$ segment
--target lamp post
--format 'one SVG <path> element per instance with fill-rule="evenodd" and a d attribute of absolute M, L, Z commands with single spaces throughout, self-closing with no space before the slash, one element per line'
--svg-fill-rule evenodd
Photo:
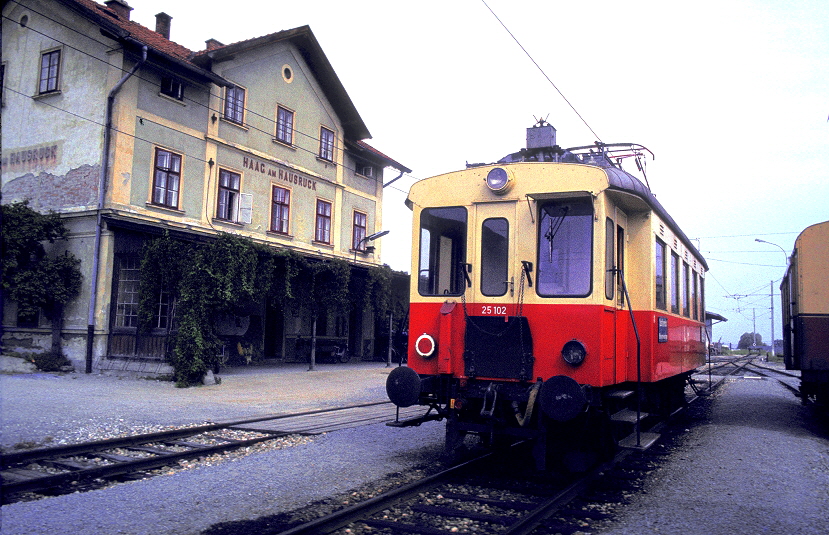
<path fill-rule="evenodd" d="M 391 231 L 388 230 L 383 230 L 367 236 L 363 237 L 357 244 L 354 250 L 354 260 L 356 263 L 356 258 L 357 252 L 361 251 L 361 248 L 363 244 L 369 241 L 372 241 L 386 235 Z"/>
<path fill-rule="evenodd" d="M 774 317 L 774 308 L 773 285 L 773 281 L 770 281 L 770 295 L 771 317 L 771 352 L 772 356 L 776 356 L 775 354 L 774 325 L 775 318 Z M 789 260 L 788 256 L 783 248 L 777 244 L 764 240 L 757 238 L 756 237 L 755 241 L 761 243 L 765 243 L 779 248 L 784 255 L 785 259 L 785 264 L 787 265 Z"/>
<path fill-rule="evenodd" d="M 354 250 L 354 260 L 356 264 L 357 251 L 360 251 L 363 244 L 369 241 L 373 241 L 388 234 L 391 231 L 387 230 L 383 230 L 367 236 L 363 237 L 357 244 Z M 390 367 L 391 363 L 391 333 L 392 319 L 390 315 L 389 326 L 389 342 L 387 363 L 387 367 Z"/>

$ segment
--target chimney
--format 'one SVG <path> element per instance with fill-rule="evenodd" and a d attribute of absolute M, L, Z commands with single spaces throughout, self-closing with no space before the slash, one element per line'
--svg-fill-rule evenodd
<path fill-rule="evenodd" d="M 213 38 L 209 39 L 205 41 L 206 46 L 206 50 L 210 51 L 224 46 L 224 44 Z"/>
<path fill-rule="evenodd" d="M 163 12 L 156 14 L 156 27 L 155 31 L 161 35 L 165 38 L 169 40 L 170 38 L 171 16 Z"/>
<path fill-rule="evenodd" d="M 130 12 L 134 9 L 129 6 L 125 0 L 109 0 L 104 3 L 109 9 L 117 14 L 121 18 L 126 20 L 130 20 Z"/>

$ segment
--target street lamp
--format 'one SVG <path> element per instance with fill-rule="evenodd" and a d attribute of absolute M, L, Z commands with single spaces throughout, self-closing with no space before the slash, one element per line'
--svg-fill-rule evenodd
<path fill-rule="evenodd" d="M 773 284 L 773 280 L 770 283 L 770 295 L 771 317 L 771 352 L 772 356 L 776 356 L 775 354 L 774 325 L 775 320 L 774 315 L 774 307 Z M 784 249 L 780 246 L 778 244 L 757 238 L 756 237 L 755 241 L 761 243 L 765 243 L 779 248 L 784 255 L 785 259 L 785 264 L 788 265 L 789 258 Z"/>
<path fill-rule="evenodd" d="M 764 240 L 757 238 L 754 240 L 757 242 L 769 244 L 779 248 L 784 255 L 785 259 L 785 264 L 789 264 L 788 263 L 789 258 L 786 252 L 782 247 L 777 244 Z"/>
<path fill-rule="evenodd" d="M 387 230 L 383 230 L 367 236 L 363 237 L 357 244 L 354 250 L 354 260 L 356 263 L 356 256 L 358 251 L 361 251 L 361 247 L 365 242 L 372 241 L 386 235 L 391 231 Z M 367 247 L 365 251 L 366 252 L 373 252 L 373 247 L 371 251 L 369 251 Z"/>

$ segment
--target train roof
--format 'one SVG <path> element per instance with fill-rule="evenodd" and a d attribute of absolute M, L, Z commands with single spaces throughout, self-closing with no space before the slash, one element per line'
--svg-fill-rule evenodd
<path fill-rule="evenodd" d="M 496 163 L 503 164 L 525 162 L 548 162 L 589 165 L 602 168 L 608 177 L 609 189 L 631 194 L 643 200 L 671 229 L 682 242 L 700 261 L 706 270 L 710 269 L 701 254 L 684 232 L 656 198 L 647 185 L 621 168 L 621 159 L 634 157 L 638 168 L 644 173 L 642 160 L 647 152 L 653 158 L 653 153 L 644 145 L 633 143 L 609 143 L 597 142 L 592 145 L 574 147 L 563 149 L 556 144 L 556 129 L 544 121 L 539 121 L 538 125 L 527 129 L 527 147 L 506 156 Z"/>
<path fill-rule="evenodd" d="M 701 254 L 691 241 L 661 204 L 651 192 L 649 188 L 645 185 L 637 178 L 623 170 L 612 166 L 603 168 L 608 177 L 609 185 L 609 189 L 621 191 L 638 196 L 647 203 L 672 230 L 683 243 L 688 248 L 692 251 L 707 271 L 709 268 L 707 263 Z"/>

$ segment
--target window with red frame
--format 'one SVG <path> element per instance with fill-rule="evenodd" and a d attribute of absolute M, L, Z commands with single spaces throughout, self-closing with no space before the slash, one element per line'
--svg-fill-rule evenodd
<path fill-rule="evenodd" d="M 330 202 L 321 200 L 317 200 L 315 234 L 315 241 L 322 243 L 329 244 L 331 243 L 331 222 L 332 206 Z"/>
<path fill-rule="evenodd" d="M 363 241 L 367 234 L 367 215 L 363 213 L 355 211 L 353 219 L 352 246 L 353 250 L 365 251 L 366 243 Z"/>
<path fill-rule="evenodd" d="M 273 185 L 272 206 L 271 231 L 283 234 L 288 234 L 289 230 L 290 202 L 290 190 Z"/>

